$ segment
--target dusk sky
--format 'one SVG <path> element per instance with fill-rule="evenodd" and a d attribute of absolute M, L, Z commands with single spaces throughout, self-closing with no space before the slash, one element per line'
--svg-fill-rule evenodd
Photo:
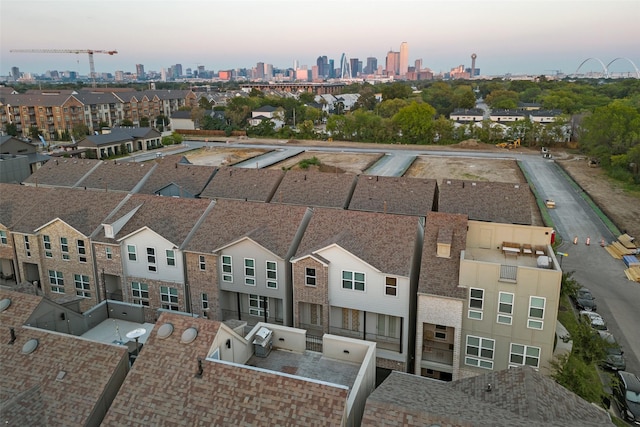
<path fill-rule="evenodd" d="M 373 55 L 383 67 L 388 50 L 398 51 L 403 40 L 409 44 L 409 64 L 420 58 L 424 65 L 439 74 L 459 65 L 470 67 L 472 52 L 477 54 L 476 65 L 484 75 L 521 74 L 552 74 L 556 69 L 571 75 L 586 58 L 599 58 L 605 65 L 619 57 L 627 57 L 640 67 L 640 39 L 637 31 L 640 20 L 640 0 L 516 0 L 502 1 L 480 0 L 394 0 L 253 1 L 239 0 L 176 0 L 172 1 L 132 0 L 0 0 L 0 75 L 7 76 L 14 65 L 22 72 L 43 73 L 48 70 L 76 71 L 83 75 L 89 75 L 88 55 L 10 53 L 10 49 L 77 49 L 118 50 L 117 56 L 94 54 L 96 72 L 135 71 L 135 64 L 142 63 L 147 71 L 159 71 L 179 62 L 184 70 L 202 65 L 208 70 L 251 68 L 258 62 L 270 63 L 279 68 L 292 67 L 295 60 L 301 65 L 314 66 L 318 56 L 325 55 L 339 66 L 341 54 L 364 61 Z M 616 61 L 611 70 L 620 72 L 635 71 L 628 61 Z M 598 61 L 592 60 L 582 66 L 581 72 L 603 70 Z"/>

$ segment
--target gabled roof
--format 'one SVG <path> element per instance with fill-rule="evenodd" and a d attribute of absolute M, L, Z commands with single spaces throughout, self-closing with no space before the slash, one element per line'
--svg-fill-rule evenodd
<path fill-rule="evenodd" d="M 78 146 L 85 147 L 97 147 L 105 145 L 110 145 L 128 142 L 137 139 L 143 139 L 160 138 L 161 134 L 154 129 L 146 127 L 142 128 L 136 127 L 128 127 L 124 128 L 113 128 L 107 133 L 96 135 L 90 135 L 78 142 Z"/>
<path fill-rule="evenodd" d="M 382 272 L 408 277 L 411 270 L 411 262 L 414 256 L 414 244 L 417 238 L 419 218 L 417 217 L 323 208 L 314 208 L 312 216 L 294 258 L 298 259 L 316 252 L 331 245 L 335 244 Z"/>
<path fill-rule="evenodd" d="M 270 169 L 237 168 L 229 167 L 221 167 L 200 195 L 200 197 L 214 199 L 229 199 L 265 202 L 270 201 L 273 194 L 285 174 L 282 170 Z"/>
<path fill-rule="evenodd" d="M 12 227 L 12 231 L 30 234 L 34 233 L 37 229 L 58 218 L 88 238 L 104 221 L 111 211 L 117 207 L 124 197 L 122 193 L 105 192 L 90 190 L 59 188 L 39 189 L 35 192 L 26 192 L 16 197 L 30 197 L 36 202 L 26 216 L 22 215 L 19 220 L 15 221 Z"/>
<path fill-rule="evenodd" d="M 178 155 L 168 156 L 156 161 L 157 165 L 154 169 L 138 192 L 144 194 L 153 194 L 172 183 L 184 189 L 190 194 L 199 195 L 203 190 L 217 169 L 213 166 L 195 165 L 185 162 L 184 156 Z"/>
<path fill-rule="evenodd" d="M 345 387 L 338 387 L 289 375 L 251 368 L 243 365 L 207 360 L 217 334 L 225 327 L 220 322 L 165 312 L 161 314 L 155 327 L 115 399 L 104 420 L 104 425 L 242 425 L 247 426 L 270 425 L 320 425 L 334 426 L 343 424 L 348 391 Z M 181 343 L 181 337 L 185 330 L 191 327 L 196 328 L 197 335 L 194 341 L 188 344 Z M 167 323 L 173 325 L 173 333 L 163 340 L 158 337 L 158 328 Z M 198 359 L 201 359 L 202 372 L 200 376 L 195 376 L 199 369 Z"/>
<path fill-rule="evenodd" d="M 120 104 L 121 102 L 113 93 L 109 92 L 99 92 L 83 91 L 79 91 L 72 96 L 85 105 L 112 104 Z"/>
<path fill-rule="evenodd" d="M 466 249 L 467 221 L 466 215 L 440 213 L 442 212 L 429 212 L 426 218 L 418 293 L 456 298 L 466 298 L 466 289 L 459 287 L 460 252 Z M 450 245 L 450 257 L 437 257 L 438 243 Z"/>
<path fill-rule="evenodd" d="M 13 229 L 14 224 L 19 221 L 22 217 L 31 215 L 38 205 L 39 198 L 46 194 L 48 189 L 14 184 L 0 183 L 0 224 L 10 229 Z"/>
<path fill-rule="evenodd" d="M 134 194 L 129 196 L 127 201 L 112 215 L 101 223 L 111 224 L 136 209 L 135 213 L 124 225 L 115 236 L 116 241 L 146 227 L 179 247 L 184 243 L 187 237 L 212 201 L 197 199 L 187 199 L 141 194 Z M 114 239 L 106 238 L 103 232 L 99 232 L 94 240 L 101 242 L 113 243 Z"/>
<path fill-rule="evenodd" d="M 409 215 L 424 216 L 428 212 L 433 210 L 437 195 L 437 181 L 432 179 L 359 175 L 349 206 L 349 210 L 358 210 Z"/>
<path fill-rule="evenodd" d="M 101 414 L 110 403 L 109 392 L 118 387 L 128 369 L 128 348 L 121 346 L 104 344 L 61 333 L 55 333 L 35 328 L 22 326 L 27 318 L 42 301 L 42 297 L 0 290 L 0 300 L 7 298 L 11 299 L 11 305 L 0 314 L 0 327 L 6 340 L 0 347 L 0 376 L 2 383 L 0 390 L 0 409 L 3 421 L 10 425 L 97 425 L 101 420 Z M 37 347 L 31 354 L 24 354 L 23 350 L 31 340 L 37 340 Z M 14 328 L 16 340 L 9 346 L 9 326 Z"/>
<path fill-rule="evenodd" d="M 72 187 L 78 183 L 83 177 L 100 163 L 101 160 L 66 158 L 55 158 L 48 161 L 35 172 L 23 181 L 26 184 L 65 187 Z"/>
<path fill-rule="evenodd" d="M 346 208 L 357 180 L 357 175 L 344 173 L 341 174 L 310 171 L 295 171 L 291 170 L 286 172 L 271 201 L 273 203 L 294 204 L 299 205 L 325 207 Z"/>
<path fill-rule="evenodd" d="M 249 238 L 281 258 L 286 259 L 297 232 L 307 211 L 305 207 L 294 207 L 253 202 L 226 200 L 220 199 L 214 206 L 200 225 L 186 246 L 184 250 L 206 253 L 210 253 L 244 237 Z"/>
<path fill-rule="evenodd" d="M 395 371 L 368 397 L 363 418 L 363 425 L 412 426 L 439 425 L 513 427 L 602 427 L 614 425 L 605 411 L 589 403 L 542 374 L 528 367 L 518 367 L 446 383 Z M 491 391 L 486 390 L 491 383 Z"/>
<path fill-rule="evenodd" d="M 451 116 L 456 116 L 461 115 L 468 116 L 472 115 L 479 116 L 483 116 L 485 111 L 479 108 L 463 109 L 456 108 L 450 115 Z"/>
<path fill-rule="evenodd" d="M 115 161 L 104 161 L 86 177 L 78 183 L 78 187 L 82 187 L 112 191 L 121 191 L 130 192 L 152 169 L 154 163 L 144 162 L 139 163 L 135 162 L 121 162 Z"/>
<path fill-rule="evenodd" d="M 278 107 L 274 107 L 270 105 L 266 105 L 252 110 L 252 112 L 265 112 L 267 113 L 276 111 L 280 108 Z"/>
<path fill-rule="evenodd" d="M 527 225 L 532 225 L 532 214 L 531 207 L 533 200 L 533 196 L 529 187 L 526 183 L 507 183 L 497 182 L 444 179 L 439 187 L 439 194 L 438 211 L 442 212 L 466 214 L 472 220 Z"/>

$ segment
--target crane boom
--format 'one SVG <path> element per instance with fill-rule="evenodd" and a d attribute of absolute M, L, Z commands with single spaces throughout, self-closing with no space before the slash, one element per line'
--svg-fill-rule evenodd
<path fill-rule="evenodd" d="M 14 49 L 9 52 L 22 53 L 72 53 L 76 54 L 87 53 L 89 58 L 90 71 L 90 75 L 92 82 L 92 87 L 96 87 L 94 61 L 93 57 L 94 53 L 98 53 L 112 55 L 119 53 L 115 50 L 104 50 L 82 49 Z"/>

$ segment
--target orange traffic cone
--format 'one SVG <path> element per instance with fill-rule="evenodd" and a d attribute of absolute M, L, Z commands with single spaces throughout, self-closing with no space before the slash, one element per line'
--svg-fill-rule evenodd
<path fill-rule="evenodd" d="M 586 241 L 586 245 L 589 246 L 590 244 L 590 237 L 587 237 Z"/>
<path fill-rule="evenodd" d="M 601 247 L 605 247 L 605 242 L 604 238 L 602 238 L 600 243 Z"/>
<path fill-rule="evenodd" d="M 577 245 L 578 241 L 578 237 L 576 236 L 575 235 L 573 242 L 574 245 Z"/>

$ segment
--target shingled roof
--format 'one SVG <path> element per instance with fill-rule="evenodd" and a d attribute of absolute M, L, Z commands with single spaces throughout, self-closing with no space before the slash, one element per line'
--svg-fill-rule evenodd
<path fill-rule="evenodd" d="M 104 161 L 87 176 L 78 183 L 78 186 L 88 188 L 112 191 L 120 191 L 129 192 L 133 190 L 139 183 L 152 169 L 154 163 L 142 162 L 144 163 L 130 162 Z"/>
<path fill-rule="evenodd" d="M 439 194 L 438 211 L 443 212 L 465 214 L 472 220 L 513 224 L 532 225 L 532 208 L 533 196 L 529 187 L 526 183 L 511 183 L 444 179 L 439 188 Z"/>
<path fill-rule="evenodd" d="M 39 197 L 49 190 L 45 188 L 39 188 L 14 184 L 0 183 L 0 215 L 0 224 L 10 229 L 24 216 L 29 216 L 37 206 Z"/>
<path fill-rule="evenodd" d="M 269 169 L 236 168 L 230 167 L 222 167 L 217 172 L 213 178 L 199 196 L 203 198 L 216 199 L 230 199 L 263 202 L 269 202 L 285 173 L 281 170 Z"/>
<path fill-rule="evenodd" d="M 339 246 L 382 272 L 408 277 L 410 275 L 412 258 L 414 254 L 414 244 L 417 238 L 418 226 L 420 219 L 417 217 L 323 208 L 314 208 L 312 216 L 294 258 L 298 259 L 334 244 Z"/>
<path fill-rule="evenodd" d="M 25 184 L 64 187 L 73 187 L 86 175 L 100 164 L 101 160 L 62 158 L 56 158 L 48 161 L 35 172 L 23 181 Z"/>
<path fill-rule="evenodd" d="M 0 376 L 2 383 L 0 390 L 0 412 L 4 424 L 21 426 L 34 425 L 98 425 L 113 397 L 113 391 L 118 388 L 128 369 L 128 351 L 126 347 L 99 343 L 69 335 L 22 326 L 42 301 L 42 297 L 0 290 L 0 300 L 10 299 L 11 303 L 8 308 L 0 313 L 0 328 L 7 337 L 0 347 Z M 13 344 L 6 344 L 9 340 L 9 326 L 14 328 L 16 338 Z M 36 341 L 38 345 L 33 352 L 25 355 L 25 350 Z"/>
<path fill-rule="evenodd" d="M 273 203 L 292 204 L 310 206 L 344 208 L 348 206 L 350 198 L 356 183 L 357 175 L 349 174 L 339 174 L 309 171 L 295 171 L 291 170 L 286 172 L 271 201 Z"/>
<path fill-rule="evenodd" d="M 286 259 L 297 232 L 307 211 L 305 207 L 295 207 L 260 203 L 225 200 L 220 199 L 214 206 L 191 238 L 184 249 L 204 253 L 210 253 L 244 237 L 248 237 L 283 259 Z"/>
<path fill-rule="evenodd" d="M 206 360 L 218 331 L 223 327 L 220 322 L 165 312 L 161 316 L 107 414 L 104 421 L 104 425 L 128 425 L 132 426 L 161 425 L 233 425 L 244 426 L 267 425 L 319 425 L 335 426 L 344 424 L 348 389 L 264 370 L 259 370 L 242 365 Z M 182 333 L 189 327 L 197 328 L 197 338 L 187 345 L 181 342 Z M 172 323 L 174 332 L 168 337 L 160 340 L 157 334 L 158 328 L 165 323 Z M 197 378 L 198 358 L 202 359 L 202 374 Z"/>
<path fill-rule="evenodd" d="M 377 176 L 360 176 L 358 180 L 348 209 L 398 214 L 424 216 L 428 212 L 434 210 L 437 197 L 437 181 L 433 179 Z"/>
<path fill-rule="evenodd" d="M 460 298 L 466 298 L 466 289 L 458 286 L 459 282 L 460 254 L 466 247 L 467 221 L 466 215 L 435 212 L 427 213 L 425 228 L 421 265 L 421 271 L 418 288 L 419 293 Z M 437 252 L 439 244 L 450 244 L 450 257 L 438 257 Z"/>
<path fill-rule="evenodd" d="M 189 194 L 195 195 L 199 195 L 208 183 L 215 172 L 217 168 L 210 166 L 195 165 L 184 163 L 182 155 L 168 156 L 160 160 L 156 161 L 157 165 L 138 192 L 144 194 L 154 194 L 168 185 L 173 184 L 181 188 Z"/>
<path fill-rule="evenodd" d="M 395 371 L 368 397 L 362 425 L 409 426 L 442 425 L 496 427 L 597 427 L 614 426 L 607 413 L 559 385 L 549 378 L 529 367 L 517 367 L 446 383 Z M 486 390 L 490 383 L 491 391 Z"/>

